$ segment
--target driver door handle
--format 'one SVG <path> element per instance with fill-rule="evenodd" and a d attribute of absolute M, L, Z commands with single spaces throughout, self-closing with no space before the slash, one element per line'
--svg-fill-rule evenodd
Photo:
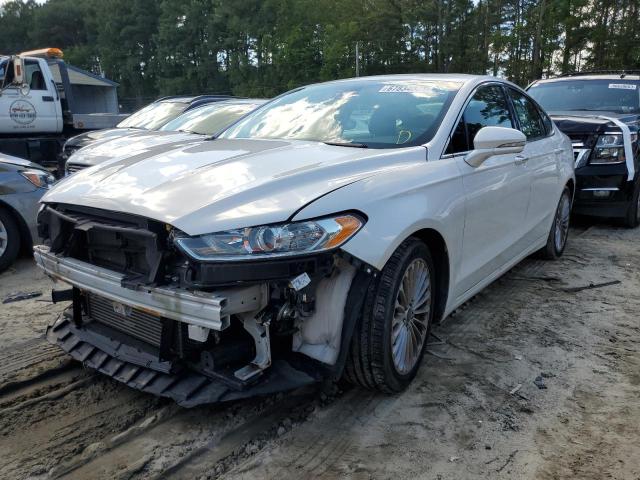
<path fill-rule="evenodd" d="M 522 165 L 526 164 L 529 159 L 529 157 L 522 155 L 517 155 L 516 154 L 514 163 L 517 165 Z"/>

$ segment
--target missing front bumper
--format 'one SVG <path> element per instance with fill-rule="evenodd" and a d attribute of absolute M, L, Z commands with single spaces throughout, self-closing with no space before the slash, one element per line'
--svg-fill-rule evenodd
<path fill-rule="evenodd" d="M 134 289 L 122 287 L 124 275 L 68 257 L 60 257 L 50 252 L 48 246 L 34 246 L 34 257 L 38 266 L 51 276 L 64 281 L 81 290 L 97 294 L 112 301 L 116 302 L 166 318 L 197 326 L 219 331 L 226 329 L 229 325 L 231 315 L 260 310 L 266 305 L 268 298 L 267 285 L 263 284 L 223 289 L 220 293 L 191 292 L 186 290 L 158 287 L 141 286 Z"/>
<path fill-rule="evenodd" d="M 189 369 L 180 367 L 135 347 L 85 328 L 74 325 L 71 312 L 67 311 L 48 327 L 46 334 L 48 341 L 59 346 L 76 360 L 132 388 L 155 395 L 171 398 L 183 407 L 191 407 L 202 404 L 222 402 L 294 389 L 314 383 L 319 380 L 305 372 L 295 368 L 286 360 L 276 360 L 259 381 L 243 389 L 235 389 L 226 383 Z"/>

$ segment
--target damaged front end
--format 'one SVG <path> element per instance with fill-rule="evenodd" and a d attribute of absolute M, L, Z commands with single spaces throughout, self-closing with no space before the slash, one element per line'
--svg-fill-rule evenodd
<path fill-rule="evenodd" d="M 71 300 L 72 304 L 47 331 L 47 338 L 86 365 L 142 391 L 168 397 L 185 406 L 229 400 L 296 388 L 328 377 L 339 378 L 346 356 L 347 346 L 374 270 L 336 248 L 300 255 L 244 260 L 231 256 L 223 262 L 196 258 L 176 240 L 186 237 L 170 225 L 142 217 L 91 208 L 58 204 L 45 204 L 39 215 L 40 234 L 47 244 L 34 247 L 35 262 L 48 274 L 73 286 L 70 290 L 54 292 L 54 301 Z"/>

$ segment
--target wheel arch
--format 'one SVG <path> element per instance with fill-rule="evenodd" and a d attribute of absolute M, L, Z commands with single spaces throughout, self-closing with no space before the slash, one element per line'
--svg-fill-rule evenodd
<path fill-rule="evenodd" d="M 575 182 L 573 178 L 569 178 L 565 185 L 569 188 L 572 200 L 574 198 L 575 192 Z"/>
<path fill-rule="evenodd" d="M 434 317 L 434 321 L 440 322 L 443 318 L 448 299 L 451 271 L 448 247 L 444 238 L 438 231 L 432 228 L 425 228 L 414 232 L 411 236 L 417 238 L 427 245 L 431 253 L 436 271 L 436 291 Z"/>
<path fill-rule="evenodd" d="M 25 252 L 31 248 L 33 240 L 31 237 L 31 234 L 27 225 L 25 221 L 22 217 L 11 205 L 4 201 L 0 197 L 0 209 L 5 210 L 11 217 L 16 223 L 18 227 L 20 235 L 20 251 Z"/>

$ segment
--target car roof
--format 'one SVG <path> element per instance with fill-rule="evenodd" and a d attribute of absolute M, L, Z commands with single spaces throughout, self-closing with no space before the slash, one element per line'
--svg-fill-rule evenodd
<path fill-rule="evenodd" d="M 182 103 L 187 105 L 184 111 L 187 111 L 198 106 L 221 101 L 242 99 L 244 97 L 236 97 L 229 95 L 206 94 L 204 95 L 179 95 L 163 97 L 153 103 L 164 102 Z"/>
<path fill-rule="evenodd" d="M 213 104 L 220 105 L 261 105 L 267 102 L 269 100 L 265 99 L 241 98 L 243 99 L 235 99 L 223 100 L 216 102 L 212 102 L 204 104 L 198 105 L 189 109 L 190 110 L 197 108 L 202 108 L 206 106 L 209 106 Z"/>
<path fill-rule="evenodd" d="M 437 73 L 416 73 L 411 74 L 397 74 L 379 75 L 356 77 L 333 81 L 326 83 L 338 82 L 342 82 L 374 80 L 378 81 L 383 80 L 430 80 L 451 81 L 466 82 L 481 79 L 485 79 L 505 81 L 507 80 L 496 77 L 485 75 L 463 74 Z"/>
<path fill-rule="evenodd" d="M 590 74 L 580 74 L 560 76 L 546 79 L 542 79 L 532 82 L 536 84 L 552 83 L 566 81 L 578 81 L 601 80 L 635 81 L 640 80 L 640 74 L 604 73 L 600 74 L 596 73 Z"/>
<path fill-rule="evenodd" d="M 204 94 L 202 95 L 179 95 L 167 96 L 159 98 L 154 102 L 172 101 L 170 102 L 191 103 L 200 100 L 211 100 L 213 101 L 218 100 L 218 101 L 236 98 L 243 98 L 241 97 L 235 97 L 230 95 L 208 94 Z"/>
<path fill-rule="evenodd" d="M 368 81 L 405 81 L 409 80 L 432 81 L 445 81 L 456 82 L 464 84 L 477 84 L 488 81 L 503 83 L 517 88 L 521 88 L 506 79 L 487 75 L 462 74 L 440 73 L 421 73 L 417 74 L 399 74 L 381 75 L 357 77 L 350 78 L 325 82 L 324 84 L 342 83 Z"/>

